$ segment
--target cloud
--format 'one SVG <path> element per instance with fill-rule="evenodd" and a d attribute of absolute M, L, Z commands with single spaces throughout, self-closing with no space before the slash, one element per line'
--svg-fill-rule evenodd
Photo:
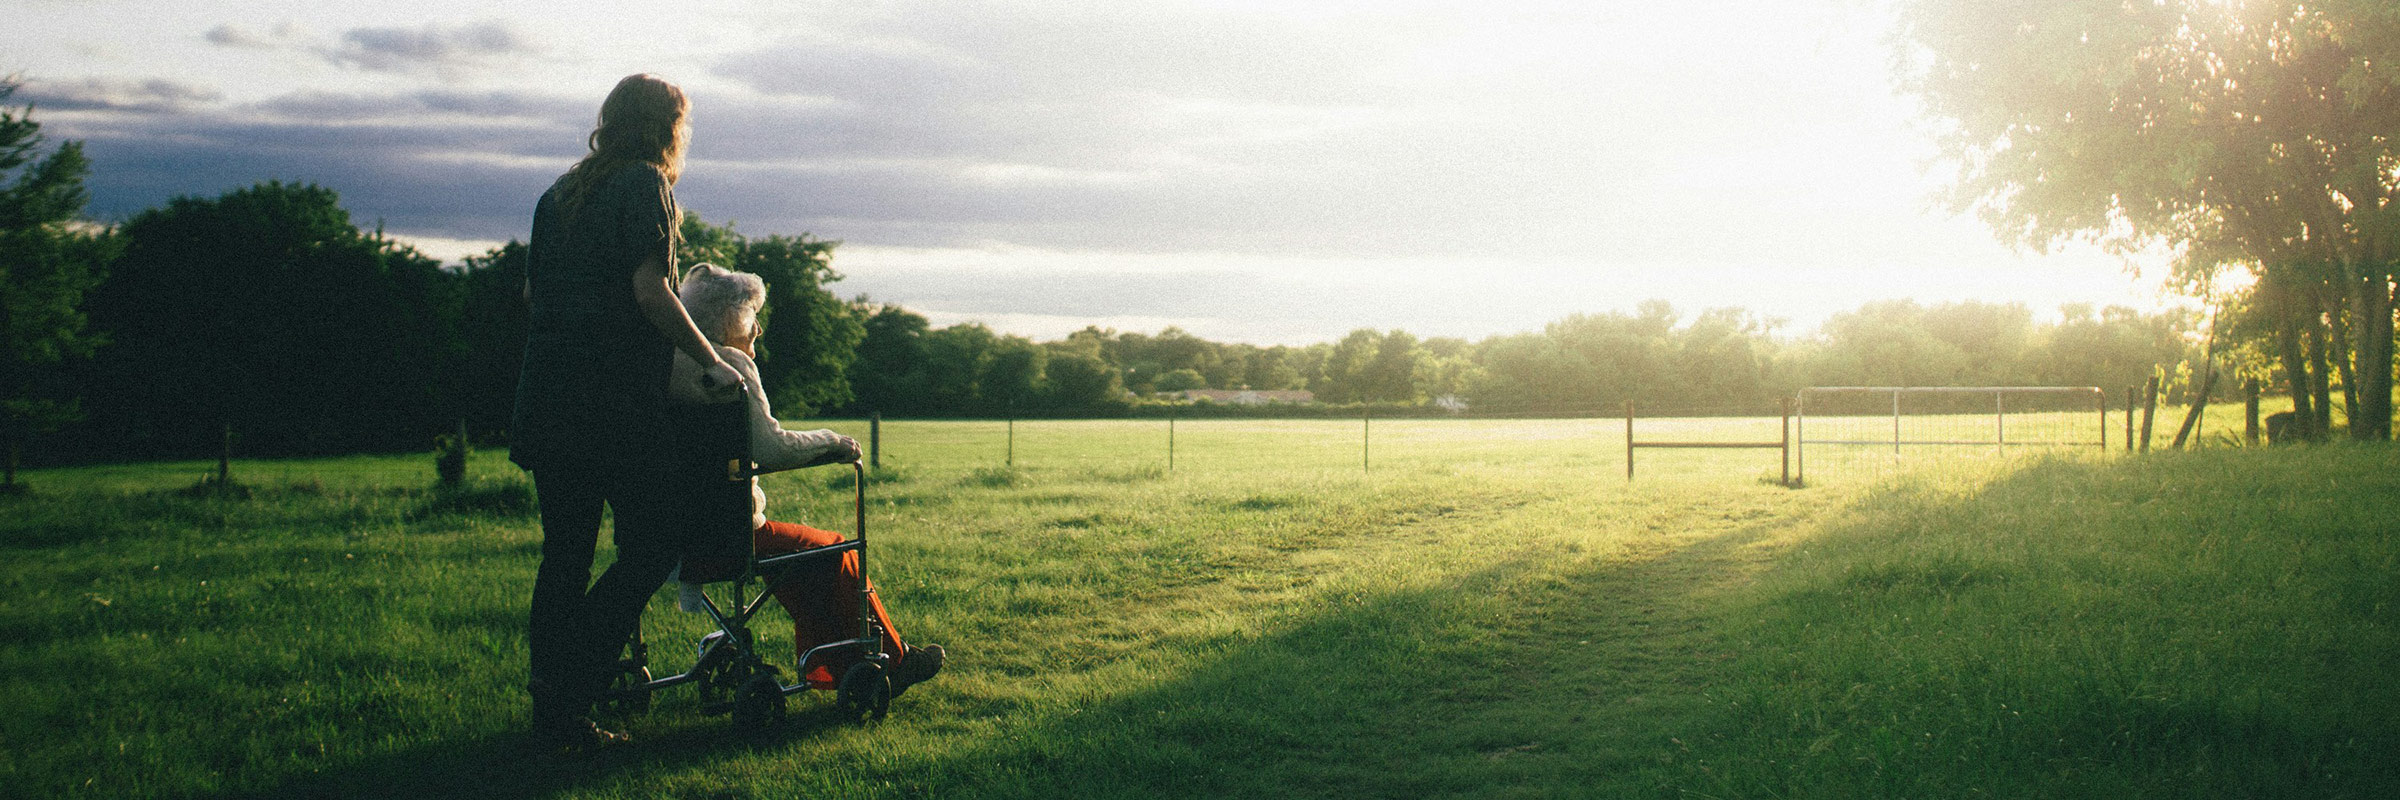
<path fill-rule="evenodd" d="M 447 116 L 471 124 L 495 124 L 512 121 L 574 128 L 592 113 L 588 103 L 518 91 L 467 92 L 443 90 L 427 90 L 407 93 L 371 94 L 313 91 L 291 93 L 258 103 L 250 109 L 290 120 L 313 120 L 325 123 L 343 123 L 374 119 L 411 120 L 430 125 L 429 116 Z"/>
<path fill-rule="evenodd" d="M 149 114 L 177 111 L 220 100 L 224 94 L 213 88 L 160 79 L 129 81 L 94 78 L 71 81 L 35 80 L 25 85 L 19 98 L 41 108 L 64 111 L 110 111 Z"/>
<path fill-rule="evenodd" d="M 210 197 L 267 180 L 315 183 L 336 190 L 362 227 L 386 221 L 392 230 L 437 238 L 481 241 L 523 238 L 534 199 L 580 152 L 586 105 L 513 90 L 481 93 L 433 90 L 398 94 L 295 93 L 251 104 L 180 109 L 172 113 L 146 112 L 87 101 L 78 113 L 45 120 L 45 133 L 82 141 L 95 169 L 86 181 L 93 197 L 87 211 L 97 219 L 120 220 L 179 196 Z"/>
<path fill-rule="evenodd" d="M 1605 18 L 1538 21 L 1571 32 L 1524 39 L 1525 23 L 1383 13 L 1247 14 L 1115 4 L 1075 9 L 1030 5 L 815 21 L 772 46 L 727 56 L 715 71 L 753 93 L 695 94 L 698 168 L 688 178 L 699 196 L 750 209 L 744 219 L 784 222 L 895 244 L 954 246 L 994 240 L 1032 247 L 1387 255 L 1512 253 L 1549 257 L 1593 251 L 1595 218 L 1674 222 L 1656 209 L 1657 157 L 1691 152 L 1728 134 L 1692 128 L 1701 99 L 1643 100 L 1662 67 L 1630 55 L 1591 57 L 1593 45 L 1637 34 Z M 1624 224 L 1619 242 L 1648 231 Z"/>
<path fill-rule="evenodd" d="M 540 49 L 502 22 L 483 22 L 460 26 L 428 25 L 415 29 L 391 28 L 355 28 L 343 34 L 339 45 L 322 53 L 329 61 L 373 71 L 408 72 L 423 68 L 437 69 L 482 66 L 509 58 L 537 54 Z"/>
<path fill-rule="evenodd" d="M 504 21 L 484 21 L 457 25 L 429 23 L 420 27 L 364 27 L 348 29 L 331 42 L 291 23 L 281 23 L 264 31 L 233 23 L 218 24 L 204 35 L 205 40 L 219 47 L 267 51 L 288 51 L 308 54 L 331 64 L 372 72 L 412 74 L 427 73 L 448 80 L 543 54 L 545 49 Z"/>
<path fill-rule="evenodd" d="M 282 23 L 264 32 L 254 30 L 249 27 L 227 23 L 212 28 L 204 36 L 205 40 L 218 46 L 260 50 L 283 49 L 304 41 L 307 37 L 298 27 L 289 23 Z"/>

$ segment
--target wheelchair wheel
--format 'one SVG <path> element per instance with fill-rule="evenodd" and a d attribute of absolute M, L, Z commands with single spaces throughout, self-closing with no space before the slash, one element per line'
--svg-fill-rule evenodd
<path fill-rule="evenodd" d="M 652 704 L 652 694 L 645 686 L 653 678 L 648 668 L 628 665 L 613 676 L 600 701 L 600 707 L 604 712 L 623 715 L 647 713 Z"/>
<path fill-rule="evenodd" d="M 737 726 L 762 728 L 781 720 L 785 713 L 785 699 L 779 682 L 771 671 L 752 674 L 735 692 L 732 711 L 734 722 Z"/>
<path fill-rule="evenodd" d="M 845 672 L 837 687 L 836 706 L 846 715 L 865 719 L 878 720 L 886 716 L 891 696 L 890 680 L 880 665 L 872 662 L 860 662 Z"/>

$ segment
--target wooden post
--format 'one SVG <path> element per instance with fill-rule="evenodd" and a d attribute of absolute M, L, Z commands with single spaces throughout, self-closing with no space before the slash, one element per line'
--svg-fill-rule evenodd
<path fill-rule="evenodd" d="M 2160 386 L 2160 379 L 2154 374 L 2146 384 L 2140 428 L 2140 439 L 2139 450 L 2146 453 L 2149 449 L 2153 431 L 2153 423 Z"/>
<path fill-rule="evenodd" d="M 871 468 L 880 469 L 880 412 L 874 412 L 870 414 L 869 445 L 869 464 Z"/>
<path fill-rule="evenodd" d="M 2134 438 L 2138 391 L 2136 387 L 2128 385 L 2125 391 L 2125 426 L 2124 447 L 2129 452 L 2133 451 L 2135 446 Z"/>
<path fill-rule="evenodd" d="M 1788 488 L 1792 485 L 1790 451 L 1792 402 L 1789 397 L 1779 398 L 1781 443 L 1779 454 L 1781 460 L 1782 484 Z"/>
<path fill-rule="evenodd" d="M 1167 468 L 1169 472 L 1173 471 L 1175 458 L 1175 424 L 1176 420 L 1174 412 L 1170 410 L 1168 433 Z"/>
<path fill-rule="evenodd" d="M 1626 458 L 1626 477 L 1629 482 L 1634 476 L 1634 460 L 1635 456 L 1634 435 L 1634 404 L 1630 399 L 1624 402 L 1625 424 Z"/>
<path fill-rule="evenodd" d="M 1995 403 L 1995 422 L 1996 454 L 2004 457 L 2006 452 L 2004 393 L 1995 391 L 1994 395 Z"/>
<path fill-rule="evenodd" d="M 2106 417 L 2106 391 L 2097 387 L 2092 387 L 2095 391 L 2096 404 L 2098 412 L 2098 434 L 2100 451 L 2104 456 L 2107 451 L 2106 435 L 2108 431 L 2108 425 Z"/>
<path fill-rule="evenodd" d="M 2188 439 L 2196 448 L 2198 438 L 2196 434 L 2213 390 L 2217 375 L 2213 361 L 2206 366 L 2202 383 L 2186 417 L 2176 433 L 2172 446 L 2176 449 L 2184 448 Z"/>
<path fill-rule="evenodd" d="M 2251 379 L 2245 382 L 2244 390 L 2245 396 L 2245 443 L 2249 446 L 2255 446 L 2259 443 L 2260 433 L 2260 401 L 2261 387 L 2258 380 Z"/>
<path fill-rule="evenodd" d="M 1012 416 L 1007 422 L 1007 445 L 1005 461 L 1005 466 L 1013 468 L 1013 443 L 1014 439 L 1013 434 L 1014 421 Z"/>
<path fill-rule="evenodd" d="M 1892 392 L 1893 451 L 1896 458 L 1900 455 L 1902 443 L 1901 414 L 1901 393 L 1896 387 Z"/>
<path fill-rule="evenodd" d="M 230 487 L 229 477 L 230 461 L 230 445 L 232 437 L 230 422 L 226 422 L 223 427 L 221 442 L 220 460 L 217 478 L 218 489 L 223 490 Z"/>
<path fill-rule="evenodd" d="M 441 452 L 437 458 L 437 477 L 444 485 L 460 485 L 465 482 L 468 457 L 471 453 L 468 443 L 468 423 L 463 417 L 459 421 L 455 437 L 450 446 L 455 449 Z"/>

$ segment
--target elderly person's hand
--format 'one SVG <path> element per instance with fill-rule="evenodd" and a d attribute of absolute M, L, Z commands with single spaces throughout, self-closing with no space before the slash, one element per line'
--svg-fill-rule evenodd
<path fill-rule="evenodd" d="M 860 446 L 854 438 L 846 436 L 836 436 L 835 444 L 802 466 L 811 467 L 832 464 L 847 464 L 856 463 L 861 460 L 862 455 Z"/>

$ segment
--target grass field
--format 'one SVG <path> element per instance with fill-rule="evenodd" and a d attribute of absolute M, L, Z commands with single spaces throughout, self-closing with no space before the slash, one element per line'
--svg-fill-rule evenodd
<path fill-rule="evenodd" d="M 2 794 L 81 797 L 1428 797 L 2386 797 L 2400 794 L 2400 686 L 2386 676 L 2399 651 L 2399 450 L 2353 446 L 1892 462 L 1779 487 L 1773 451 L 1644 451 L 1637 480 L 1623 479 L 1622 421 L 1181 422 L 1169 470 L 1163 422 L 1017 423 L 1012 455 L 1004 423 L 889 423 L 870 510 L 878 541 L 870 566 L 905 635 L 951 648 L 950 667 L 876 724 L 841 723 L 812 695 L 772 732 L 741 732 L 674 692 L 628 724 L 638 742 L 584 757 L 545 756 L 523 742 L 523 614 L 539 540 L 530 496 L 499 453 L 478 453 L 468 491 L 433 491 L 430 456 L 236 463 L 247 500 L 182 494 L 213 462 L 34 471 L 31 496 L 0 499 L 0 658 Z M 774 516 L 845 528 L 847 492 L 826 469 L 769 478 Z M 661 593 L 648 624 L 667 661 L 701 628 Z M 1683 434 L 1773 438 L 1774 421 L 1685 421 Z"/>

